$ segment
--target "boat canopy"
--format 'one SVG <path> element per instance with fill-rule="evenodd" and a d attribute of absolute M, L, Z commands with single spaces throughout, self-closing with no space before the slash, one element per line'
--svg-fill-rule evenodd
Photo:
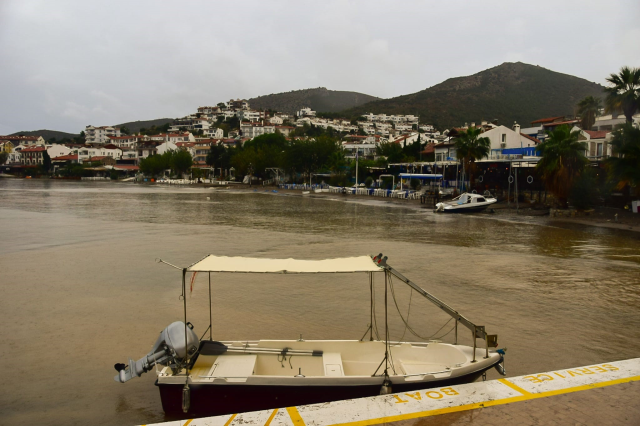
<path fill-rule="evenodd" d="M 293 274 L 314 273 L 344 273 L 367 272 L 383 272 L 384 268 L 380 266 L 369 256 L 365 256 L 319 260 L 277 259 L 220 256 L 210 255 L 190 266 L 187 270 L 191 272 L 223 272 L 246 273 L 277 273 L 284 274 L 289 273 Z"/>

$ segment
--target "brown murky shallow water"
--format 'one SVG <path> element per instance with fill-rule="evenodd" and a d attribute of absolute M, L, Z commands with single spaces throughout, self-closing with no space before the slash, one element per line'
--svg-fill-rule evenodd
<path fill-rule="evenodd" d="M 185 267 L 208 254 L 309 259 L 386 253 L 392 266 L 500 338 L 500 347 L 507 347 L 506 369 L 510 376 L 636 357 L 640 356 L 640 239 L 634 233 L 589 227 L 556 227 L 539 218 L 504 220 L 487 215 L 449 216 L 376 202 L 356 203 L 265 193 L 228 192 L 205 189 L 120 184 L 1 179 L 0 184 L 0 342 L 5 384 L 0 394 L 0 423 L 77 424 L 138 424 L 164 421 L 153 372 L 124 384 L 114 382 L 114 363 L 140 358 L 149 351 L 159 331 L 173 321 L 181 319 L 180 272 L 154 262 L 157 257 Z M 320 276 L 214 275 L 214 339 L 297 338 L 301 332 L 305 339 L 359 339 L 369 323 L 369 295 L 366 275 Z M 410 321 L 422 335 L 438 337 L 450 330 L 451 324 L 439 331 L 449 318 L 413 294 Z M 208 325 L 206 276 L 199 276 L 188 299 L 190 318 L 200 335 Z M 398 283 L 395 288 L 400 309 L 406 314 L 411 293 Z M 391 338 L 411 340 L 395 314 L 391 321 Z M 461 331 L 461 343 L 468 344 L 470 337 Z M 441 338 L 451 342 L 453 332 Z"/>

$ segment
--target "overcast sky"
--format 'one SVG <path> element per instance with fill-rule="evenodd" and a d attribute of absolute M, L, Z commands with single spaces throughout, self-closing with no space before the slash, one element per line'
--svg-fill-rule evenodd
<path fill-rule="evenodd" d="M 78 133 L 87 125 L 111 125 L 129 121 L 188 115 L 199 107 L 223 101 L 314 87 L 361 92 L 383 98 L 416 92 L 452 77 L 474 74 L 505 62 L 521 61 L 604 84 L 606 76 L 624 65 L 640 67 L 640 0 L 576 1 L 350 1 L 113 1 L 60 1 L 0 0 L 0 134 L 44 128 Z"/>

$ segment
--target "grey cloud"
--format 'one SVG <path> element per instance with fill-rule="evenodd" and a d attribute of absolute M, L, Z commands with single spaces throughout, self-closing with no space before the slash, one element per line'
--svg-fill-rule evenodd
<path fill-rule="evenodd" d="M 416 92 L 447 78 L 475 73 L 503 62 L 519 60 L 602 83 L 607 75 L 623 65 L 640 66 L 638 35 L 640 31 L 640 6 L 637 1 L 603 2 L 568 2 L 542 1 L 518 4 L 509 1 L 467 2 L 384 1 L 274 2 L 146 1 L 21 1 L 0 2 L 0 49 L 3 59 L 0 69 L 0 91 L 4 101 L 0 107 L 0 133 L 46 128 L 77 132 L 88 124 L 103 125 L 138 119 L 182 116 L 200 106 L 230 99 L 321 86 L 336 90 L 350 90 L 386 97 Z"/>

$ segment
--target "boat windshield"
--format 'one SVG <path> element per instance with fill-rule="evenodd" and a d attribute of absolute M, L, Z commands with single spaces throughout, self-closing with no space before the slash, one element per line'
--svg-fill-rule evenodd
<path fill-rule="evenodd" d="M 469 198 L 468 194 L 465 193 L 460 196 L 458 200 L 458 204 L 464 204 L 468 202 Z"/>

